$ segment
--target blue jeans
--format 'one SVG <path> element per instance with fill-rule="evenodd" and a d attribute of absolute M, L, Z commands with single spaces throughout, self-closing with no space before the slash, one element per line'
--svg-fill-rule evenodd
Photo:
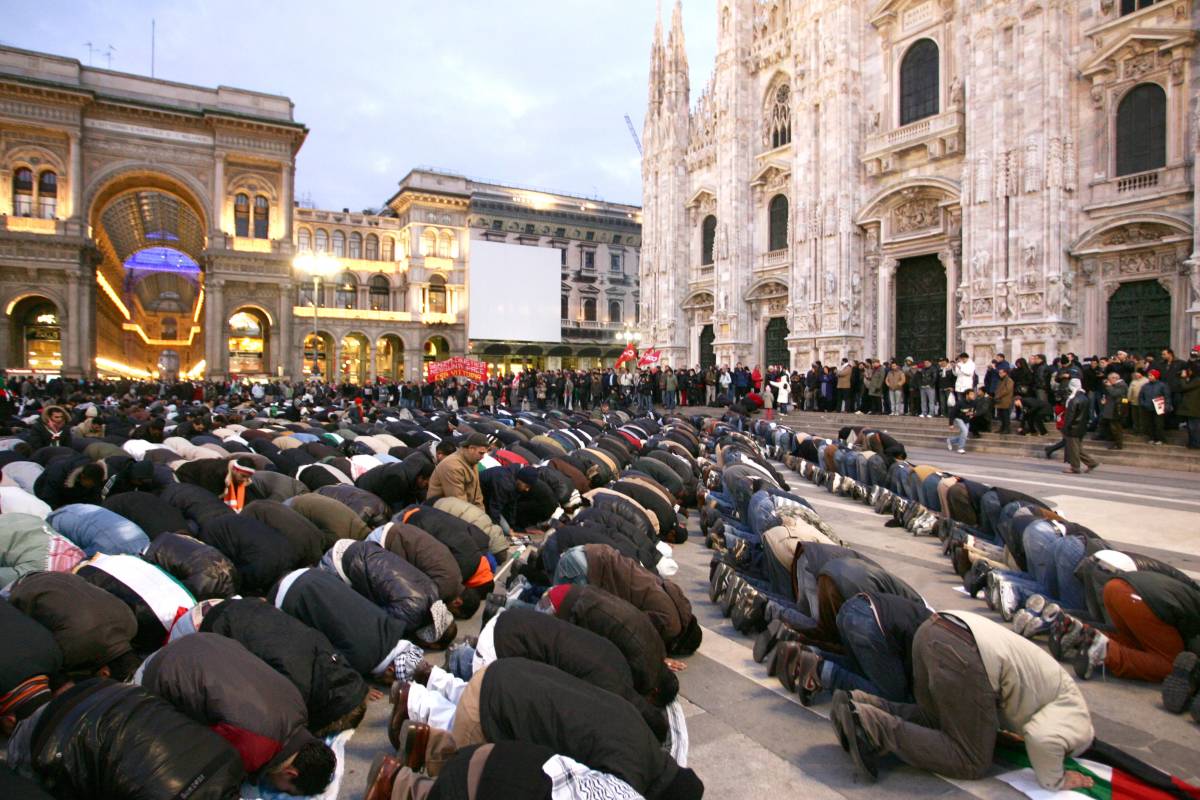
<path fill-rule="evenodd" d="M 910 702 L 907 674 L 902 656 L 891 647 L 878 623 L 870 602 L 864 595 L 857 595 L 844 603 L 836 615 L 839 636 L 849 655 L 850 664 L 831 661 L 832 680 L 829 689 L 859 689 L 895 702 Z"/>
<path fill-rule="evenodd" d="M 965 449 L 969 435 L 969 427 L 966 421 L 961 418 L 953 418 L 952 423 L 959 431 L 958 436 L 952 437 L 947 441 L 956 449 Z"/>
<path fill-rule="evenodd" d="M 920 388 L 921 406 L 921 413 L 930 416 L 936 415 L 937 411 L 936 389 L 931 386 L 924 386 Z"/>
<path fill-rule="evenodd" d="M 677 406 L 676 392 L 671 390 L 663 390 L 663 406 L 668 409 L 673 409 Z"/>
<path fill-rule="evenodd" d="M 915 499 L 909 496 L 909 490 L 907 478 L 911 473 L 911 468 L 901 462 L 896 462 L 890 471 L 889 483 L 887 488 L 895 494 L 906 499 Z"/>
<path fill-rule="evenodd" d="M 919 494 L 922 504 L 931 511 L 940 512 L 942 511 L 937 489 L 942 479 L 941 475 L 937 473 L 933 473 L 925 478 L 921 483 Z"/>
<path fill-rule="evenodd" d="M 1027 526 L 1023 533 L 1022 543 L 1026 557 L 1026 566 L 1030 577 L 1044 588 L 1043 593 L 1059 602 L 1062 607 L 1069 610 L 1087 608 L 1083 584 L 1074 575 L 1075 569 L 1084 556 L 1085 546 L 1083 538 L 1075 536 L 1060 536 L 1049 522 L 1034 522 Z"/>
<path fill-rule="evenodd" d="M 1187 417 L 1186 421 L 1188 436 L 1187 447 L 1195 449 L 1200 447 L 1200 417 Z"/>

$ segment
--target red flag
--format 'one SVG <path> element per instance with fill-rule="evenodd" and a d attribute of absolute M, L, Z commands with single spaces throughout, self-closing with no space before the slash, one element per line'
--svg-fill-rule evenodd
<path fill-rule="evenodd" d="M 637 356 L 637 351 L 633 344 L 630 342 L 615 363 L 615 367 L 619 368 L 624 362 L 635 359 Z"/>
<path fill-rule="evenodd" d="M 661 352 L 653 349 L 650 349 L 645 352 L 638 362 L 638 367 L 652 366 L 656 365 L 659 361 L 661 357 Z"/>

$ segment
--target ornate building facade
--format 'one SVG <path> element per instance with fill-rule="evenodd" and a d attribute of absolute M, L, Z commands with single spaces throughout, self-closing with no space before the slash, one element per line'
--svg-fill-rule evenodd
<path fill-rule="evenodd" d="M 9 320 L 0 329 L 0 368 L 7 372 L 141 377 L 176 373 L 214 378 L 320 375 L 330 380 L 419 379 L 427 362 L 473 352 L 467 334 L 470 241 L 496 238 L 562 250 L 563 344 L 552 348 L 517 342 L 481 342 L 476 355 L 504 364 L 592 364 L 614 356 L 614 330 L 636 323 L 640 210 L 634 207 L 532 192 L 431 170 L 412 170 L 382 209 L 371 213 L 303 208 L 293 200 L 295 158 L 309 131 L 295 120 L 289 98 L 226 87 L 199 87 L 83 66 L 75 59 L 0 47 L 0 299 Z"/>
<path fill-rule="evenodd" d="M 1200 11 L 1190 0 L 854 0 L 815 3 L 796 0 L 717 0 L 718 50 L 713 76 L 696 99 L 690 91 L 680 6 L 664 41 L 661 20 L 654 33 L 644 138 L 643 326 L 648 341 L 676 365 L 712 362 L 804 365 L 847 357 L 934 357 L 966 350 L 978 361 L 1001 351 L 1012 357 L 1037 353 L 1184 350 L 1200 339 L 1200 210 L 1194 194 L 1200 135 L 1196 42 Z"/>

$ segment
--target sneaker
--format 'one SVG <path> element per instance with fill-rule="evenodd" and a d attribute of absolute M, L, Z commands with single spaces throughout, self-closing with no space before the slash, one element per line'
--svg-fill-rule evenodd
<path fill-rule="evenodd" d="M 1065 613 L 1061 613 L 1050 629 L 1050 637 L 1049 648 L 1052 655 L 1059 661 L 1063 661 L 1069 658 L 1073 658 L 1078 649 L 1085 627 L 1081 621 Z"/>
<path fill-rule="evenodd" d="M 947 450 L 952 452 L 954 451 L 954 447 L 951 439 L 946 439 L 946 442 Z"/>
<path fill-rule="evenodd" d="M 966 450 L 961 448 L 956 451 L 959 454 L 965 454 L 966 452 Z"/>
<path fill-rule="evenodd" d="M 1024 605 L 1024 608 L 1035 614 L 1040 615 L 1045 607 L 1047 602 L 1044 596 L 1040 594 L 1035 594 L 1027 598 Z"/>
<path fill-rule="evenodd" d="M 1191 705 L 1200 688 L 1200 656 L 1186 650 L 1179 653 L 1175 658 L 1171 674 L 1166 677 L 1162 684 L 1162 698 L 1164 707 L 1171 713 L 1181 713 Z"/>
<path fill-rule="evenodd" d="M 1015 633 L 1025 638 L 1032 638 L 1031 632 L 1040 624 L 1040 616 L 1030 611 L 1026 608 L 1022 608 L 1013 616 L 1012 627 Z"/>
<path fill-rule="evenodd" d="M 1079 645 L 1079 652 L 1075 657 L 1073 666 L 1078 677 L 1082 680 L 1090 679 L 1097 669 L 1103 669 L 1106 661 L 1108 641 L 1108 637 L 1093 627 L 1085 626 Z"/>
<path fill-rule="evenodd" d="M 1012 582 L 1004 579 L 998 579 L 997 582 L 998 587 L 997 592 L 998 597 L 997 602 L 998 610 L 1005 621 L 1010 623 L 1019 607 L 1019 601 L 1015 587 Z"/>

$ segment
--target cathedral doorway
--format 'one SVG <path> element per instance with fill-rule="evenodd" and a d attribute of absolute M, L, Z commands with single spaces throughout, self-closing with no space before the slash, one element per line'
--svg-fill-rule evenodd
<path fill-rule="evenodd" d="M 713 326 L 711 324 L 703 326 L 699 338 L 699 363 L 702 370 L 715 366 L 716 362 L 715 353 L 713 346 L 715 335 Z"/>
<path fill-rule="evenodd" d="M 790 356 L 786 341 L 789 331 L 785 318 L 778 317 L 769 319 L 766 327 L 764 341 L 764 366 L 768 368 L 772 366 L 784 366 L 790 369 Z"/>
<path fill-rule="evenodd" d="M 898 358 L 912 357 L 917 360 L 928 359 L 934 360 L 945 355 L 947 327 L 946 303 L 947 299 L 946 271 L 935 254 L 901 259 L 896 274 L 896 347 L 893 355 Z M 880 354 L 881 359 L 888 354 Z"/>
<path fill-rule="evenodd" d="M 1170 347 L 1171 298 L 1168 292 L 1156 279 L 1123 283 L 1108 300 L 1107 351 L 1111 353 L 1124 350 L 1132 354 L 1157 354 L 1163 349 Z"/>

